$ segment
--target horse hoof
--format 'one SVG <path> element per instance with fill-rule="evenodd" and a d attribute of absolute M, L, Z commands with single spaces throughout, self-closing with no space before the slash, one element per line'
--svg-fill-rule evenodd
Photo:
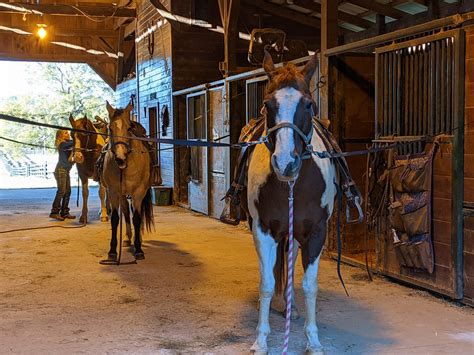
<path fill-rule="evenodd" d="M 144 253 L 142 252 L 137 252 L 139 253 L 135 253 L 135 259 L 137 260 L 141 260 L 145 259 Z"/>
<path fill-rule="evenodd" d="M 117 261 L 117 254 L 113 254 L 109 253 L 108 255 L 108 259 L 106 260 L 113 261 Z"/>
<path fill-rule="evenodd" d="M 252 346 L 250 350 L 251 353 L 255 355 L 267 355 L 268 353 L 268 348 L 266 347 L 264 348 L 259 345 L 257 341 L 255 341 L 255 342 Z"/>
<path fill-rule="evenodd" d="M 131 245 L 131 241 L 129 240 L 123 240 L 122 242 L 122 246 L 125 247 L 130 247 Z"/>
<path fill-rule="evenodd" d="M 298 320 L 300 318 L 300 314 L 297 308 L 292 308 L 291 315 L 291 320 Z"/>
<path fill-rule="evenodd" d="M 87 217 L 83 217 L 82 214 L 79 220 L 79 223 L 83 224 L 87 224 Z"/>
<path fill-rule="evenodd" d="M 305 353 L 307 355 L 324 355 L 325 353 L 323 347 L 319 346 L 320 347 L 310 347 L 308 346 Z"/>
<path fill-rule="evenodd" d="M 109 220 L 107 216 L 105 217 L 101 217 L 101 222 L 108 222 L 108 220 Z"/>

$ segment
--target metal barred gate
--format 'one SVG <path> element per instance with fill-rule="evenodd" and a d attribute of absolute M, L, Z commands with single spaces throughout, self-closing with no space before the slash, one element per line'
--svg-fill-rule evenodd
<path fill-rule="evenodd" d="M 414 272 L 397 264 L 392 239 L 387 235 L 380 237 L 377 251 L 377 268 L 385 274 L 410 283 L 415 284 L 458 299 L 462 297 L 463 257 L 463 223 L 464 123 L 464 95 L 465 35 L 463 29 L 455 29 L 417 38 L 376 49 L 376 118 L 375 122 L 376 142 L 414 142 L 400 147 L 397 153 L 403 155 L 423 152 L 426 144 L 432 142 L 435 136 L 440 136 L 444 144 L 440 144 L 440 153 L 434 157 L 432 200 L 433 205 L 432 222 L 432 232 L 434 247 L 435 269 L 433 274 Z"/>

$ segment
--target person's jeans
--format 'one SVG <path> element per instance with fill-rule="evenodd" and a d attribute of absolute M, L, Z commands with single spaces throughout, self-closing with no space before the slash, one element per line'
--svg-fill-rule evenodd
<path fill-rule="evenodd" d="M 70 210 L 68 206 L 71 193 L 70 179 L 69 170 L 62 167 L 57 166 L 55 170 L 54 174 L 57 184 L 58 189 L 54 200 L 52 205 L 51 214 L 59 214 L 62 216 L 68 215 Z"/>

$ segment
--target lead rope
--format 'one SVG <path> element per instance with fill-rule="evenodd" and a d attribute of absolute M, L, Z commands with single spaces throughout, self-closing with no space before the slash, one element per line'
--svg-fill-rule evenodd
<path fill-rule="evenodd" d="M 117 260 L 117 265 L 120 265 L 121 258 L 122 252 L 122 223 L 123 217 L 122 219 L 123 214 L 122 207 L 122 187 L 123 175 L 123 171 L 124 170 L 120 169 L 120 191 L 119 210 L 119 217 L 120 215 L 119 224 L 119 233 L 120 231 L 119 238 L 119 252 Z"/>
<path fill-rule="evenodd" d="M 290 334 L 291 318 L 292 299 L 293 283 L 293 246 L 294 242 L 293 229 L 293 223 L 294 208 L 293 204 L 294 200 L 293 196 L 295 181 L 288 181 L 289 191 L 289 228 L 288 239 L 289 245 L 287 270 L 288 268 L 287 279 L 286 308 L 286 314 L 285 331 L 283 351 L 282 354 L 286 355 L 288 351 Z"/>

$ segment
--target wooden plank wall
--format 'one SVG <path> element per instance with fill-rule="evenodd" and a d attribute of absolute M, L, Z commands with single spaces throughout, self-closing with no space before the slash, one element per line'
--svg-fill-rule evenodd
<path fill-rule="evenodd" d="M 149 124 L 148 111 L 150 107 L 157 107 L 161 111 L 163 105 L 167 105 L 171 119 L 172 113 L 171 94 L 172 80 L 171 65 L 171 23 L 166 23 L 154 31 L 154 44 L 152 55 L 148 48 L 149 41 L 146 35 L 137 45 L 138 69 L 138 77 L 122 83 L 118 86 L 116 93 L 116 102 L 119 107 L 128 104 L 131 94 L 135 93 L 139 100 L 138 111 L 138 119 L 149 132 Z M 138 38 L 152 26 L 157 24 L 161 17 L 154 6 L 147 0 L 138 0 L 137 5 L 137 21 L 138 19 L 136 38 Z M 160 151 L 161 172 L 164 186 L 174 186 L 174 173 L 173 150 Z M 167 138 L 173 138 L 173 120 L 170 119 L 170 124 L 167 130 Z M 170 146 L 162 143 L 160 149 L 168 148 Z M 169 9 L 169 0 L 164 4 Z"/>
<path fill-rule="evenodd" d="M 471 207 L 465 210 L 471 212 L 474 207 L 474 26 L 466 28 L 466 72 L 465 95 L 465 160 L 464 167 L 465 171 L 464 178 L 464 197 L 465 207 Z M 472 304 L 474 297 L 474 216 L 465 216 L 464 221 L 464 297 L 470 299 Z"/>
<path fill-rule="evenodd" d="M 172 56 L 173 66 L 173 90 L 178 90 L 222 79 L 222 75 L 219 71 L 219 62 L 224 60 L 224 43 L 222 34 L 214 32 L 195 26 L 189 26 L 184 24 L 180 24 L 172 30 L 173 46 Z M 173 12 L 178 14 L 187 18 L 195 18 L 199 16 L 196 12 L 201 10 L 195 8 L 195 0 L 181 0 L 172 2 Z M 217 1 L 216 2 L 207 4 L 209 12 L 214 13 L 218 16 Z M 214 22 L 221 25 L 219 17 L 215 17 Z"/>
<path fill-rule="evenodd" d="M 115 94 L 115 103 L 116 107 L 121 108 L 125 107 L 129 104 L 131 97 L 131 95 L 136 95 L 137 90 L 136 89 L 136 79 L 134 78 L 123 82 L 117 85 L 117 88 Z"/>

